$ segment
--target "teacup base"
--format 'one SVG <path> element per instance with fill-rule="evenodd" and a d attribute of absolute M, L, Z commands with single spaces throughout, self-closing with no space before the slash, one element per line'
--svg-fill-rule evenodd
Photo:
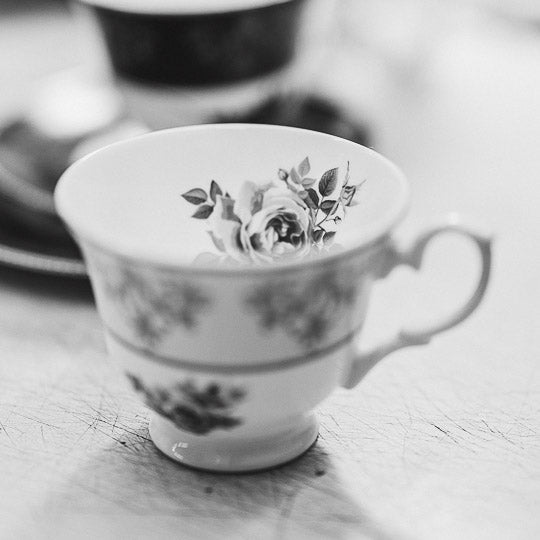
<path fill-rule="evenodd" d="M 157 448 L 170 458 L 186 466 L 216 472 L 251 472 L 275 467 L 286 463 L 299 456 L 311 447 L 318 437 L 319 423 L 314 413 L 302 417 L 284 429 L 269 430 L 263 434 L 234 438 L 229 435 L 209 436 L 202 436 L 190 433 L 177 428 L 168 420 L 154 413 L 149 426 L 150 435 Z"/>

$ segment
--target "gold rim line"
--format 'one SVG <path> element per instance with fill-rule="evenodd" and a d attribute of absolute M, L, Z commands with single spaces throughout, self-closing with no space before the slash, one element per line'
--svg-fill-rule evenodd
<path fill-rule="evenodd" d="M 238 374 L 253 374 L 290 369 L 312 362 L 339 349 L 352 341 L 358 334 L 361 327 L 356 328 L 337 341 L 325 347 L 294 356 L 275 360 L 267 361 L 256 364 L 239 364 L 205 363 L 195 360 L 189 360 L 179 359 L 157 353 L 131 343 L 119 335 L 109 327 L 105 326 L 106 333 L 119 344 L 139 356 L 143 356 L 150 361 L 174 368 L 205 373 Z"/>

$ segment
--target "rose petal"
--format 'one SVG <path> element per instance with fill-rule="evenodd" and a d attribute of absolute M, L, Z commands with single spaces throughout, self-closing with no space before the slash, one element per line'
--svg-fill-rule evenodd
<path fill-rule="evenodd" d="M 230 221 L 226 223 L 219 219 L 220 207 L 214 213 L 219 215 L 213 222 L 215 227 L 214 233 L 222 239 L 228 254 L 238 260 L 249 260 L 255 263 L 267 263 L 283 257 L 302 256 L 308 253 L 311 248 L 311 243 L 308 239 L 308 232 L 311 226 L 309 211 L 304 201 L 289 189 L 272 185 L 260 187 L 251 182 L 245 182 L 234 207 L 235 214 L 242 220 L 241 224 Z"/>
<path fill-rule="evenodd" d="M 242 222 L 247 223 L 251 218 L 251 209 L 252 201 L 256 194 L 259 188 L 254 182 L 248 181 L 243 183 L 238 196 L 235 202 L 234 209 L 236 215 L 238 215 Z"/>
<path fill-rule="evenodd" d="M 266 205 L 272 205 L 277 203 L 277 201 L 284 201 L 286 200 L 297 204 L 301 207 L 305 207 L 305 204 L 301 198 L 294 192 L 289 189 L 278 186 L 279 187 L 272 187 L 265 192 L 263 202 L 263 207 Z"/>
<path fill-rule="evenodd" d="M 240 227 L 239 222 L 223 219 L 223 204 L 222 197 L 217 197 L 215 208 L 213 213 L 209 220 L 210 222 L 212 232 L 216 238 L 220 239 L 223 243 L 226 254 L 227 253 L 236 259 L 243 260 L 243 253 L 239 246 L 237 240 Z"/>

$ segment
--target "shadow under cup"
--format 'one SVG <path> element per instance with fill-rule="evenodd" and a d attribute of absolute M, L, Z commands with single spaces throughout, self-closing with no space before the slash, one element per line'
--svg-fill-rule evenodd
<path fill-rule="evenodd" d="M 195 1 L 141 0 L 78 0 L 86 5 L 102 37 L 118 87 L 124 96 L 128 112 L 154 129 L 183 125 L 214 122 L 247 114 L 284 90 L 293 71 L 303 11 L 308 0 L 199 0 Z"/>

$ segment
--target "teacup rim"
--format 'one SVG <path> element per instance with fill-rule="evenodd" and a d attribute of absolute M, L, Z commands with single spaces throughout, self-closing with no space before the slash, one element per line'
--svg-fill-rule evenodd
<path fill-rule="evenodd" d="M 57 212 L 71 234 L 81 247 L 85 244 L 111 256 L 160 269 L 173 269 L 184 272 L 211 275 L 233 275 L 274 273 L 278 271 L 294 270 L 328 264 L 350 258 L 374 246 L 387 236 L 404 217 L 410 205 L 410 186 L 404 173 L 392 161 L 373 149 L 352 141 L 333 135 L 303 128 L 266 124 L 234 123 L 219 123 L 217 124 L 203 124 L 177 127 L 153 131 L 110 144 L 94 151 L 81 158 L 67 168 L 57 183 L 54 193 L 54 200 Z M 166 260 L 147 254 L 137 254 L 128 247 L 116 245 L 112 242 L 97 238 L 87 228 L 75 226 L 76 218 L 69 217 L 70 212 L 63 201 L 68 179 L 86 161 L 93 160 L 95 156 L 131 144 L 136 140 L 165 137 L 171 133 L 182 132 L 216 130 L 263 130 L 305 133 L 339 141 L 342 144 L 361 148 L 365 152 L 384 162 L 393 172 L 398 182 L 400 190 L 396 205 L 387 214 L 375 231 L 368 235 L 356 245 L 352 245 L 338 252 L 328 253 L 312 259 L 305 258 L 282 261 L 267 265 L 248 265 L 214 267 L 194 262 L 190 263 L 172 258 Z"/>
<path fill-rule="evenodd" d="M 268 8 L 278 5 L 295 2 L 303 2 L 306 0 L 235 0 L 231 7 L 221 6 L 216 2 L 215 7 L 208 8 L 204 10 L 198 10 L 188 5 L 179 7 L 178 4 L 169 0 L 162 1 L 162 5 L 157 8 L 154 2 L 150 5 L 146 4 L 134 5 L 130 2 L 125 0 L 117 0 L 117 3 L 112 3 L 107 0 L 77 0 L 79 4 L 106 10 L 132 14 L 140 16 L 160 16 L 199 17 L 216 16 L 226 14 L 235 14 Z"/>

